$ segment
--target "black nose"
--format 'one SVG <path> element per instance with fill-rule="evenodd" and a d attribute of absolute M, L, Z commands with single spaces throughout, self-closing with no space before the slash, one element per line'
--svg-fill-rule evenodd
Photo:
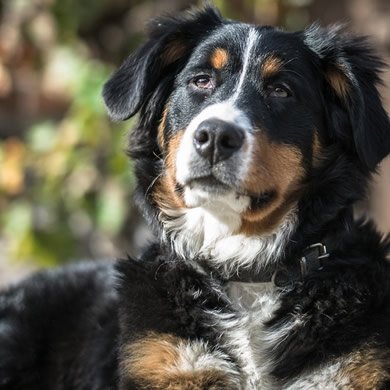
<path fill-rule="evenodd" d="M 193 140 L 195 149 L 199 155 L 209 160 L 212 165 L 220 161 L 227 159 L 235 152 L 241 148 L 244 140 L 244 133 L 242 129 L 234 124 L 217 119 L 210 119 L 202 122 L 194 133 L 194 138 Z"/>

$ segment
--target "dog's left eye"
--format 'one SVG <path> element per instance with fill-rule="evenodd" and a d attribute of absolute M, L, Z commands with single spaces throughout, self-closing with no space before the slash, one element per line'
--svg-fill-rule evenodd
<path fill-rule="evenodd" d="M 211 77 L 211 76 L 202 74 L 197 76 L 192 79 L 192 84 L 196 87 L 200 89 L 204 89 L 209 90 L 214 88 L 214 83 Z"/>
<path fill-rule="evenodd" d="M 268 96 L 278 98 L 286 98 L 291 96 L 291 90 L 284 84 L 279 84 L 275 85 L 268 85 L 267 88 L 267 92 Z"/>

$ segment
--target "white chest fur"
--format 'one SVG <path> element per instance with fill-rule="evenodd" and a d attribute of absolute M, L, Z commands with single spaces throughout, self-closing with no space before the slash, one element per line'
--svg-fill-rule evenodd
<path fill-rule="evenodd" d="M 241 268 L 250 267 L 260 269 L 273 262 L 277 261 L 283 253 L 289 238 L 296 226 L 296 211 L 292 210 L 275 231 L 263 236 L 247 236 L 243 234 L 236 233 L 241 223 L 240 210 L 246 207 L 245 199 L 237 200 L 232 192 L 223 197 L 223 202 L 218 202 L 212 207 L 196 207 L 192 209 L 182 209 L 176 210 L 166 209 L 159 215 L 164 227 L 165 238 L 170 242 L 176 253 L 186 259 L 200 256 L 207 259 L 212 267 L 218 268 L 222 275 L 228 278 L 237 273 Z M 230 203 L 234 205 L 234 208 L 226 205 Z"/>
<path fill-rule="evenodd" d="M 250 283 L 230 282 L 226 291 L 235 309 L 235 314 L 214 313 L 216 326 L 220 327 L 224 344 L 230 355 L 235 358 L 240 368 L 241 390 L 272 390 L 281 389 L 280 384 L 275 383 L 269 373 L 272 368 L 270 357 L 266 355 L 265 350 L 284 341 L 287 336 L 296 326 L 300 326 L 302 319 L 296 318 L 289 322 L 283 324 L 279 329 L 271 331 L 265 329 L 265 323 L 272 318 L 274 312 L 280 307 L 280 294 L 274 287 L 272 283 Z M 348 382 L 348 378 L 344 378 L 340 373 L 340 369 L 345 362 L 345 357 L 340 358 L 326 362 L 313 370 L 304 370 L 301 375 L 284 384 L 282 390 L 313 390 L 323 389 L 336 390 L 342 388 L 344 384 Z"/>
<path fill-rule="evenodd" d="M 271 318 L 272 314 L 278 305 L 278 294 L 271 283 L 247 283 L 231 282 L 228 286 L 227 293 L 232 303 L 236 310 L 233 315 L 214 314 L 219 327 L 221 327 L 225 344 L 230 353 L 237 361 L 241 369 L 242 385 L 242 389 L 248 390 L 267 389 L 272 389 L 273 385 L 268 374 L 269 365 L 264 355 L 265 344 L 268 344 L 267 336 L 264 331 L 264 323 Z"/>

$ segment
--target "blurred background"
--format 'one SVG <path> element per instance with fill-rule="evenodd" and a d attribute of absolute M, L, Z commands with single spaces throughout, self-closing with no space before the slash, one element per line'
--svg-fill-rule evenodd
<path fill-rule="evenodd" d="M 131 165 L 124 153 L 126 131 L 132 127 L 132 121 L 115 125 L 108 120 L 101 98 L 101 87 L 109 75 L 127 54 L 142 41 L 146 21 L 159 14 L 183 9 L 201 2 L 185 0 L 0 0 L 0 284 L 13 280 L 38 267 L 47 267 L 78 259 L 103 259 L 135 253 L 148 234 L 147 229 L 132 204 L 131 195 L 134 185 Z M 225 16 L 251 22 L 283 26 L 289 30 L 299 29 L 316 20 L 323 24 L 347 22 L 351 31 L 370 36 L 373 43 L 390 64 L 390 0 L 215 0 L 216 4 Z M 386 159 L 382 165 L 368 201 L 359 207 L 359 212 L 373 216 L 382 232 L 390 232 L 390 160 Z M 390 111 L 390 69 L 383 74 L 384 85 L 382 92 L 387 110 Z"/>

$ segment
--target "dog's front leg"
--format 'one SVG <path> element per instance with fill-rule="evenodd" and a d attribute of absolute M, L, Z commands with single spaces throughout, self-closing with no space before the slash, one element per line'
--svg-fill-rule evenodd
<path fill-rule="evenodd" d="M 209 280 L 186 265 L 162 262 L 139 262 L 129 260 L 121 262 L 118 268 L 120 276 L 120 318 L 119 373 L 121 390 L 138 389 L 169 390 L 189 389 L 198 390 L 239 389 L 239 373 L 233 361 L 217 344 L 218 335 L 207 320 L 207 310 L 212 309 L 224 310 L 225 303 Z"/>
<path fill-rule="evenodd" d="M 128 390 L 129 388 L 163 390 L 169 389 L 174 390 L 186 389 L 201 390 L 211 389 L 212 390 L 237 389 L 237 378 L 231 364 L 222 353 L 212 348 L 204 340 L 192 340 L 165 333 L 150 332 L 122 346 L 120 362 L 121 388 Z"/>

